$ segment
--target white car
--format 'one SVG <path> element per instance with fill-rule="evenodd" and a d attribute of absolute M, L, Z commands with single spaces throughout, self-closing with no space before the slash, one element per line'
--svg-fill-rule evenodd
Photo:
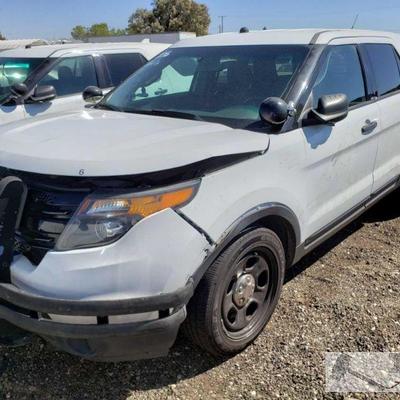
<path fill-rule="evenodd" d="M 37 333 L 60 348 L 89 359 L 120 360 L 161 356 L 168 352 L 182 323 L 187 334 L 199 345 L 214 354 L 232 354 L 245 348 L 260 334 L 277 305 L 286 269 L 399 185 L 400 168 L 400 36 L 390 33 L 349 30 L 280 30 L 207 36 L 179 42 L 144 66 L 91 109 L 10 124 L 0 130 L 1 250 L 0 317 L 23 329 Z"/>
<path fill-rule="evenodd" d="M 113 43 L 111 44 L 72 44 L 36 46 L 5 51 L 0 54 L 0 124 L 6 123 L 47 113 L 64 112 L 83 105 L 82 93 L 87 86 L 97 86 L 106 91 L 118 85 L 130 75 L 169 46 L 165 44 L 151 43 Z"/>

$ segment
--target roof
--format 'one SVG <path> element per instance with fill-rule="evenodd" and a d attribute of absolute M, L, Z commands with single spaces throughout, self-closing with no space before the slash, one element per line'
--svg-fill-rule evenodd
<path fill-rule="evenodd" d="M 344 37 L 382 37 L 399 40 L 400 35 L 389 32 L 361 30 L 356 30 L 312 29 L 286 29 L 284 30 L 270 30 L 252 31 L 245 33 L 226 33 L 199 37 L 197 38 L 183 40 L 172 46 L 175 47 L 210 46 L 241 45 L 281 44 L 302 44 L 304 45 L 312 43 L 319 44 L 326 44 L 334 39 Z"/>
<path fill-rule="evenodd" d="M 93 52 L 111 52 L 117 50 L 137 50 L 148 58 L 151 58 L 167 48 L 170 45 L 157 43 L 152 43 L 133 42 L 129 43 L 77 43 L 40 46 L 28 48 L 21 48 L 5 51 L 0 53 L 0 57 L 7 57 L 42 58 L 46 58 L 50 56 L 58 57 L 82 53 L 85 54 L 89 54 Z"/>
<path fill-rule="evenodd" d="M 178 31 L 180 32 L 167 32 L 136 34 L 131 34 L 116 36 L 102 36 L 90 37 L 86 40 L 90 43 L 131 42 L 139 42 L 144 39 L 148 39 L 151 43 L 167 43 L 172 44 L 184 39 L 196 37 L 196 33 L 191 32 Z"/>
<path fill-rule="evenodd" d="M 48 42 L 44 40 L 40 39 L 20 39 L 16 40 L 1 40 L 0 43 L 0 51 L 5 50 L 13 49 L 30 45 L 35 46 L 40 45 L 44 45 L 48 44 Z"/>

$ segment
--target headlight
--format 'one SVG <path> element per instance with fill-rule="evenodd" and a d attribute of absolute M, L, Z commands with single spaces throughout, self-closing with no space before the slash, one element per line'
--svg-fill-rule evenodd
<path fill-rule="evenodd" d="M 66 226 L 56 245 L 56 250 L 62 251 L 106 245 L 116 241 L 120 238 L 133 226 L 142 219 L 164 209 L 182 207 L 191 201 L 197 192 L 199 181 L 177 185 L 155 190 L 142 192 L 118 194 L 102 193 L 95 193 L 85 198 L 77 211 Z"/>

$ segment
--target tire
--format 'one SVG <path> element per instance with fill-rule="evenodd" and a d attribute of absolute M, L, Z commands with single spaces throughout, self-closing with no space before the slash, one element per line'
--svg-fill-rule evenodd
<path fill-rule="evenodd" d="M 196 344 L 205 350 L 217 356 L 225 356 L 234 354 L 239 352 L 251 344 L 262 331 L 270 319 L 279 299 L 285 274 L 285 250 L 279 238 L 273 231 L 263 228 L 257 228 L 245 233 L 231 244 L 223 251 L 209 268 L 200 282 L 192 298 L 187 307 L 188 316 L 183 326 L 184 333 Z"/>

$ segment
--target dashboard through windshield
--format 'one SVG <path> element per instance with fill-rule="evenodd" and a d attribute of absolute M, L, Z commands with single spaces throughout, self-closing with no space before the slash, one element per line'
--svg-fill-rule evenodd
<path fill-rule="evenodd" d="M 259 120 L 259 107 L 263 100 L 271 96 L 282 97 L 308 54 L 310 47 L 302 45 L 244 45 L 239 46 L 230 46 L 175 48 L 167 50 L 139 70 L 107 96 L 100 105 L 106 108 L 119 111 L 160 115 L 203 120 L 222 123 L 235 128 L 243 128 Z"/>

